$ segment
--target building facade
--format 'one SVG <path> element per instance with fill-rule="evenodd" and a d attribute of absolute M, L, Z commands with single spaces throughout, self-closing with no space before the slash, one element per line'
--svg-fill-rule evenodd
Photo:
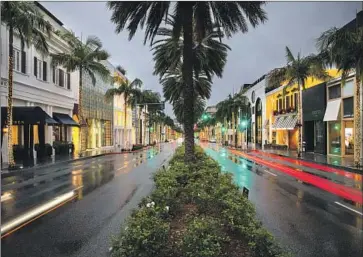
<path fill-rule="evenodd" d="M 114 113 L 113 111 L 114 123 L 114 129 L 113 134 L 115 139 L 114 144 L 115 147 L 121 149 L 131 149 L 133 144 L 135 143 L 135 134 L 133 128 L 133 112 L 130 106 L 126 105 L 123 93 L 120 95 L 115 95 L 113 101 Z M 115 69 L 114 74 L 118 79 L 118 83 L 117 81 L 113 86 L 118 88 L 120 82 L 127 80 L 125 76 Z"/>
<path fill-rule="evenodd" d="M 247 129 L 243 132 L 247 131 L 247 135 L 244 135 L 245 139 L 254 147 L 262 148 L 266 142 L 269 135 L 269 125 L 266 121 L 266 99 L 265 95 L 266 81 L 266 75 L 263 75 L 257 80 L 253 83 L 249 85 L 243 86 L 246 87 L 241 89 L 244 93 L 243 95 L 247 97 L 249 102 L 248 107 L 250 113 L 245 117 L 241 114 L 239 117 L 239 124 L 243 119 L 247 124 Z"/>
<path fill-rule="evenodd" d="M 8 97 L 8 87 L 7 82 L 8 78 L 9 34 L 5 26 L 1 24 L 1 64 L 1 99 L 2 113 L 1 117 L 2 121 L 2 161 L 6 163 L 8 158 L 7 145 L 8 137 L 6 133 L 7 129 L 12 129 L 12 137 L 11 139 L 15 149 L 21 148 L 25 148 L 30 161 L 37 156 L 34 146 L 39 145 L 52 144 L 57 141 L 72 142 L 72 126 L 78 125 L 71 117 L 75 98 L 74 93 L 77 89 L 73 80 L 72 81 L 73 74 L 68 73 L 63 67 L 55 67 L 51 66 L 51 59 L 49 55 L 43 55 L 37 51 L 33 45 L 26 46 L 22 50 L 21 43 L 18 35 L 14 34 L 14 42 L 13 103 L 13 127 L 5 129 Z M 50 38 L 47 38 L 50 53 L 68 52 L 68 45 L 62 39 L 52 32 Z M 65 31 L 63 24 L 46 9 L 42 5 L 37 4 L 45 20 L 49 21 L 54 30 Z"/>
<path fill-rule="evenodd" d="M 98 74 L 95 74 L 96 80 L 95 84 L 92 83 L 92 78 L 87 74 L 82 75 L 82 110 L 83 118 L 85 123 L 80 128 L 80 133 L 77 127 L 73 129 L 73 134 L 81 133 L 81 138 L 74 138 L 73 143 L 78 151 L 82 152 L 87 150 L 104 148 L 113 146 L 113 105 L 112 101 L 108 102 L 105 99 L 105 94 L 108 89 L 112 88 L 111 80 L 107 81 L 102 80 Z M 76 103 L 74 106 L 74 117 L 78 117 L 77 108 L 79 99 L 77 93 Z M 111 71 L 113 66 L 108 62 L 103 62 L 101 63 Z M 76 87 L 78 91 L 79 82 Z M 81 149 L 77 149 L 80 144 Z"/>
<path fill-rule="evenodd" d="M 269 129 L 268 145 L 283 147 L 284 146 L 288 149 L 293 150 L 297 150 L 298 134 L 298 122 L 297 118 L 298 96 L 298 85 L 296 84 L 288 88 L 284 93 L 283 86 L 266 93 L 266 119 L 266 123 L 271 125 Z M 303 140 L 305 143 L 305 151 L 315 151 L 320 153 L 324 153 L 324 141 L 326 141 L 324 132 L 325 128 L 322 117 L 325 112 L 325 108 L 321 105 L 325 102 L 325 96 L 321 93 L 324 91 L 325 85 L 324 81 L 311 78 L 308 78 L 305 85 L 302 95 L 303 103 L 302 101 L 303 122 L 302 126 L 303 132 Z M 339 76 L 337 70 L 326 70 L 330 76 L 334 78 Z"/>

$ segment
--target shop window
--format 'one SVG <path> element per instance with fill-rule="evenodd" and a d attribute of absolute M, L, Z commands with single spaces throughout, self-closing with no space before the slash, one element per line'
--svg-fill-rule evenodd
<path fill-rule="evenodd" d="M 353 101 L 353 97 L 349 97 L 351 98 L 347 98 L 343 99 L 343 117 L 346 118 L 353 118 L 354 114 Z"/>
<path fill-rule="evenodd" d="M 38 125 L 34 125 L 33 128 L 33 132 L 34 144 L 39 144 L 39 140 L 38 129 Z"/>
<path fill-rule="evenodd" d="M 278 100 L 276 100 L 275 107 L 275 111 L 278 111 Z"/>
<path fill-rule="evenodd" d="M 338 85 L 332 86 L 328 88 L 328 94 L 329 100 L 339 98 L 341 97 L 341 87 L 339 83 Z"/>
<path fill-rule="evenodd" d="M 329 138 L 329 153 L 335 155 L 341 155 L 341 123 L 339 122 L 329 122 L 328 128 Z"/>
<path fill-rule="evenodd" d="M 347 121 L 343 123 L 345 124 L 344 128 L 345 146 L 345 154 L 348 155 L 353 155 L 354 153 L 354 143 L 353 126 L 354 125 L 353 121 Z"/>
<path fill-rule="evenodd" d="M 343 87 L 342 85 L 342 93 L 343 97 L 346 97 L 354 95 L 354 84 L 353 80 L 349 80 L 351 81 L 347 81 Z"/>
<path fill-rule="evenodd" d="M 21 135 L 19 132 L 21 131 L 20 126 L 14 125 L 13 124 L 11 128 L 12 130 L 12 143 L 13 145 L 17 145 L 20 144 Z M 19 135 L 19 133 L 20 134 L 20 138 Z"/>
<path fill-rule="evenodd" d="M 294 108 L 294 103 L 293 102 L 294 96 L 292 93 L 290 96 L 290 103 L 292 108 Z"/>

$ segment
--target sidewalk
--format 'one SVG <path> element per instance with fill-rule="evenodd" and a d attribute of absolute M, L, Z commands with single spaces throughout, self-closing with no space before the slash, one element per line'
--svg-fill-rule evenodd
<path fill-rule="evenodd" d="M 24 173 L 22 172 L 29 171 L 49 167 L 54 165 L 67 163 L 79 160 L 90 159 L 88 158 L 93 158 L 109 154 L 122 154 L 133 153 L 142 150 L 148 149 L 150 147 L 148 146 L 136 151 L 122 151 L 118 148 L 112 147 L 105 149 L 99 149 L 87 150 L 83 152 L 81 157 L 78 155 L 58 156 L 54 156 L 41 162 L 37 163 L 34 160 L 34 165 L 30 166 L 24 167 L 20 165 L 15 169 L 10 170 L 6 167 L 2 167 L 1 174 L 2 178 L 6 177 L 11 174 L 19 172 Z"/>
<path fill-rule="evenodd" d="M 363 160 L 361 160 L 361 168 L 358 168 L 354 167 L 354 163 L 353 158 L 346 157 L 330 156 L 315 153 L 307 152 L 302 153 L 301 159 L 297 157 L 297 153 L 296 151 L 288 150 L 282 150 L 268 149 L 264 150 L 258 149 L 259 150 L 269 153 L 285 156 L 290 158 L 299 159 L 306 161 L 322 164 L 329 166 L 336 167 L 347 170 L 348 171 L 359 173 L 363 173 Z"/>

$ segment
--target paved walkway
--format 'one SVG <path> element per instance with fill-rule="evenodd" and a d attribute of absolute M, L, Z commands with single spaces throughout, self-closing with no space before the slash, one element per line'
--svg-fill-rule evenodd
<path fill-rule="evenodd" d="M 347 168 L 350 170 L 352 169 L 357 170 L 363 172 L 363 160 L 361 160 L 361 167 L 360 169 L 355 167 L 353 158 L 346 157 L 330 156 L 309 152 L 304 152 L 306 153 L 302 153 L 302 155 L 300 159 L 327 165 L 334 166 L 342 168 Z M 263 151 L 266 152 L 281 155 L 288 157 L 295 158 L 297 158 L 297 153 L 296 151 L 288 150 L 279 150 L 267 149 Z"/>

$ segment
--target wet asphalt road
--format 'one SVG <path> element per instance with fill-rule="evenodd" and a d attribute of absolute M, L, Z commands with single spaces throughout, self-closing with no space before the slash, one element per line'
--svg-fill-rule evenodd
<path fill-rule="evenodd" d="M 108 256 L 111 243 L 111 236 L 118 233 L 123 222 L 132 209 L 136 207 L 141 198 L 149 194 L 153 186 L 151 175 L 163 165 L 171 156 L 178 144 L 174 143 L 169 143 L 134 154 L 116 154 L 65 164 L 61 171 L 70 174 L 52 179 L 43 183 L 39 183 L 10 191 L 14 198 L 1 203 L 2 223 L 6 222 L 30 209 L 57 197 L 73 192 L 70 200 L 20 229 L 1 239 L 1 256 L 6 257 L 80 256 Z"/>
<path fill-rule="evenodd" d="M 218 147 L 214 144 L 201 144 L 208 154 L 220 163 L 222 170 L 231 172 L 234 176 L 235 181 L 241 188 L 246 186 L 249 190 L 249 198 L 255 206 L 257 215 L 267 229 L 274 235 L 278 242 L 295 256 L 302 257 L 363 257 L 363 239 L 362 216 L 337 204 L 336 202 L 342 203 L 346 206 L 354 207 L 337 196 L 307 184 L 301 183 L 292 177 L 281 172 L 258 165 L 232 154 L 228 150 Z"/>

